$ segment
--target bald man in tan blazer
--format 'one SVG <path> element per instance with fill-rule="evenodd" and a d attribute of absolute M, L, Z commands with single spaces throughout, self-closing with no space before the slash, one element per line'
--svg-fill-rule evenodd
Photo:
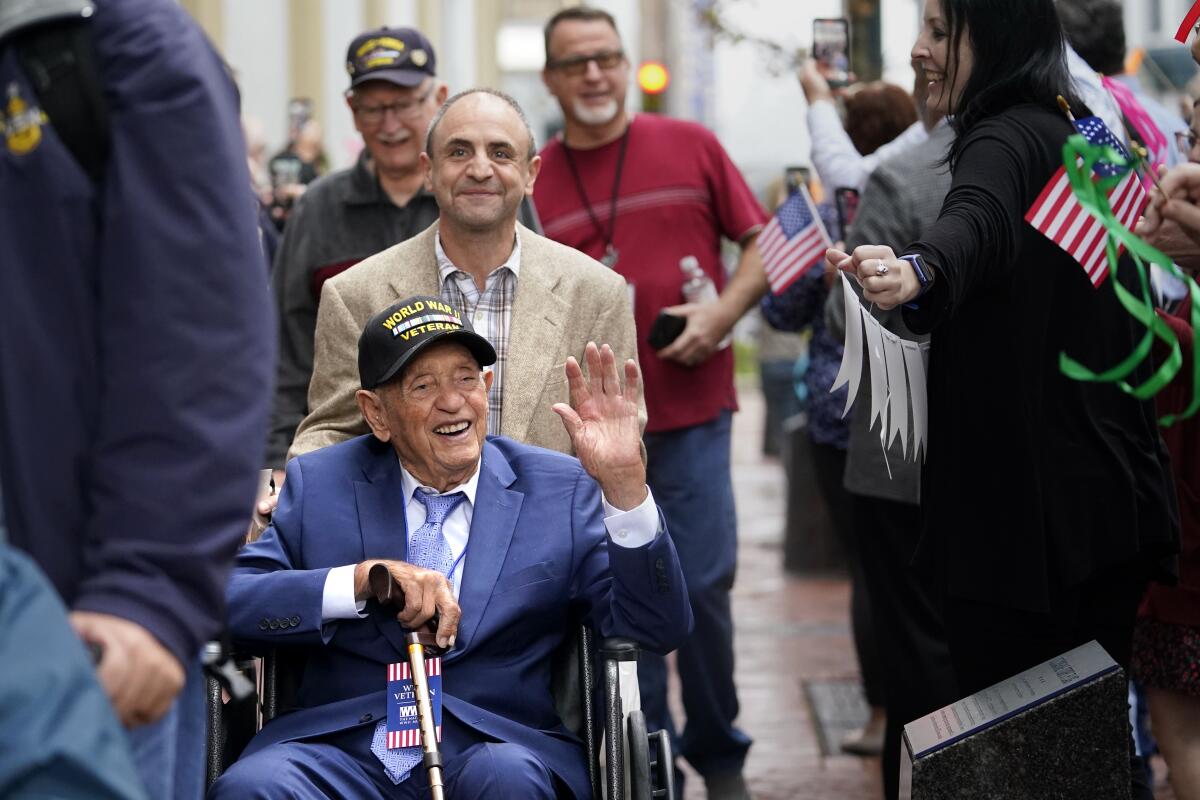
<path fill-rule="evenodd" d="M 417 295 L 435 295 L 458 307 L 452 276 L 443 281 L 438 256 L 483 287 L 501 272 L 499 265 L 516 265 L 515 288 L 504 342 L 488 340 L 505 355 L 499 407 L 490 409 L 489 419 L 499 414 L 500 435 L 573 455 L 568 435 L 551 406 L 569 400 L 564 365 L 570 355 L 583 364 L 586 343 L 609 344 L 619 360 L 638 358 L 629 289 L 621 276 L 580 252 L 536 234 L 516 222 L 521 198 L 530 196 L 540 164 L 530 128 L 514 99 L 490 90 L 475 90 L 455 96 L 442 106 L 430 127 L 421 158 L 427 189 L 435 194 L 440 210 L 439 221 L 419 235 L 377 254 L 325 282 L 319 305 L 314 344 L 314 367 L 308 395 L 309 413 L 300 424 L 288 453 L 289 458 L 369 432 L 354 397 L 360 387 L 357 363 L 358 339 L 368 319 L 397 300 Z M 279 495 L 272 495 L 259 501 L 248 536 L 253 539 L 266 527 Z M 639 416 L 644 431 L 647 416 L 643 399 Z M 277 488 L 284 478 L 281 470 L 275 477 Z M 469 319 L 471 309 L 458 308 Z"/>
<path fill-rule="evenodd" d="M 636 358 L 635 329 L 626 283 L 620 276 L 584 254 L 536 234 L 517 223 L 516 230 L 520 240 L 520 267 L 512 309 L 503 382 L 501 434 L 510 438 L 571 454 L 569 437 L 551 405 L 568 400 L 563 366 L 571 354 L 582 364 L 587 342 L 608 343 L 619 359 Z M 401 298 L 417 295 L 442 295 L 435 249 L 436 224 L 419 235 L 378 254 L 327 281 L 322 291 L 316 328 L 314 370 L 309 390 L 309 415 L 299 424 L 288 458 L 369 432 L 354 399 L 358 388 L 357 343 L 365 322 L 374 314 Z"/>

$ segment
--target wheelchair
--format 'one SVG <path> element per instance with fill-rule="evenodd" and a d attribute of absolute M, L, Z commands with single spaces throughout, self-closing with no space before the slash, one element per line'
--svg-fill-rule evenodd
<path fill-rule="evenodd" d="M 636 667 L 641 648 L 635 640 L 613 637 L 597 643 L 595 633 L 585 625 L 579 625 L 557 650 L 552 665 L 552 690 L 561 720 L 584 743 L 592 795 L 597 800 L 678 800 L 671 741 L 666 731 L 648 733 L 638 691 Z M 227 683 L 210 670 L 207 681 L 208 732 L 207 739 L 206 786 L 210 786 L 239 755 L 261 725 L 288 711 L 303 674 L 303 661 L 296 652 L 279 649 L 266 655 L 257 666 L 258 688 L 256 702 L 226 703 L 223 698 Z M 255 658 L 230 655 L 234 669 L 251 680 L 256 674 Z"/>

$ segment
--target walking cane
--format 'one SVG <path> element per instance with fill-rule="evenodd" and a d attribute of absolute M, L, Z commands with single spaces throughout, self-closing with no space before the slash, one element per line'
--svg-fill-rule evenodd
<path fill-rule="evenodd" d="M 437 646 L 434 632 L 412 631 L 407 634 L 409 663 L 417 705 L 418 718 L 423 750 L 423 762 L 429 778 L 432 800 L 444 800 L 443 766 L 436 734 L 436 727 L 430 697 L 425 665 L 426 652 L 431 656 L 441 655 L 444 650 Z M 377 563 L 372 566 L 368 574 L 369 587 L 376 600 L 383 606 L 391 605 L 399 610 L 403 609 L 404 600 L 403 595 L 395 591 L 390 572 L 384 564 Z M 437 614 L 428 623 L 436 632 Z"/>

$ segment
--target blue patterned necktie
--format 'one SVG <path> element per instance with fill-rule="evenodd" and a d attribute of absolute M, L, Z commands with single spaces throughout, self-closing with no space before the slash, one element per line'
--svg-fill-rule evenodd
<path fill-rule="evenodd" d="M 424 505 L 426 510 L 426 521 L 409 537 L 407 559 L 408 563 L 440 572 L 453 582 L 450 572 L 454 563 L 453 553 L 442 532 L 443 522 L 466 496 L 461 492 L 445 495 L 432 494 L 418 488 L 413 496 Z M 387 720 L 379 721 L 374 731 L 371 750 L 379 758 L 391 780 L 397 785 L 405 780 L 422 758 L 422 749 L 418 746 L 392 749 L 387 748 Z"/>

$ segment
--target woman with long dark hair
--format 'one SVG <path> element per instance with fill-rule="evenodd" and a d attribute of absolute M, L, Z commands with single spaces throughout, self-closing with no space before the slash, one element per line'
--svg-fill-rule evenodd
<path fill-rule="evenodd" d="M 1105 369 L 1131 353 L 1143 333 L 1105 285 L 1094 288 L 1081 265 L 1024 221 L 1024 215 L 1062 163 L 1062 145 L 1074 129 L 1056 105 L 1061 94 L 1080 117 L 1090 113 L 1075 96 L 1065 64 L 1062 33 L 1052 0 L 927 0 L 921 34 L 911 54 L 929 76 L 929 105 L 950 115 L 957 135 L 948 157 L 954 179 L 937 222 L 899 258 L 889 246 L 860 246 L 850 255 L 831 249 L 828 262 L 857 276 L 867 300 L 888 309 L 905 304 L 904 321 L 915 332 L 930 332 L 928 452 L 923 473 L 922 536 L 915 561 L 944 590 L 947 636 L 961 691 L 972 693 L 1095 638 L 1127 670 L 1137 603 L 1158 562 L 1178 549 L 1177 512 L 1167 461 L 1151 403 L 1136 400 L 1112 384 L 1076 382 L 1061 374 L 1058 356 L 1064 351 L 1092 369 Z M 1145 380 L 1148 364 L 1130 382 Z M 1150 797 L 1148 786 L 1134 797 Z"/>

